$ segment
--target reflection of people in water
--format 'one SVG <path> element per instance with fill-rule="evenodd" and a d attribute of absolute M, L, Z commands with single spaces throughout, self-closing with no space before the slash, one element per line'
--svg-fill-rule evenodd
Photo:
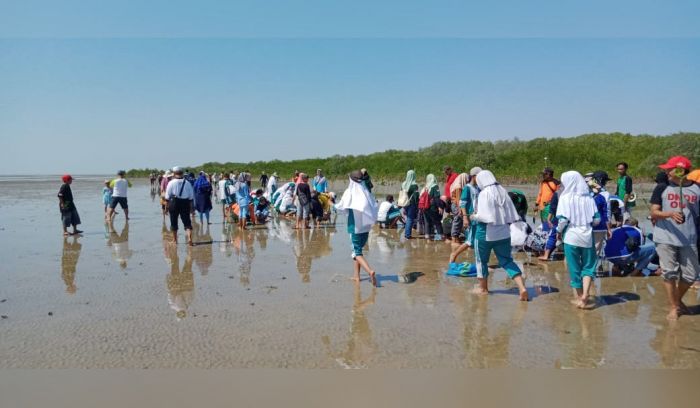
<path fill-rule="evenodd" d="M 166 279 L 166 283 L 168 291 L 168 302 L 171 309 L 175 311 L 178 320 L 185 318 L 187 313 L 188 308 L 192 302 L 194 297 L 194 276 L 192 270 L 192 251 L 191 247 L 187 247 L 187 254 L 181 270 L 180 268 L 177 247 L 172 245 L 166 245 L 164 242 L 166 260 L 170 263 L 171 269 Z"/>
<path fill-rule="evenodd" d="M 255 256 L 254 247 L 254 234 L 249 231 L 243 232 L 242 230 L 241 233 L 233 235 L 232 242 L 235 252 L 238 258 L 240 277 L 240 282 L 246 287 L 250 282 L 250 274 L 253 260 Z"/>
<path fill-rule="evenodd" d="M 82 246 L 78 241 L 78 235 L 73 235 L 72 238 L 64 237 L 61 263 L 62 271 L 62 278 L 66 286 L 66 292 L 73 294 L 76 292 L 77 288 L 75 284 L 75 277 L 77 265 Z"/>
<path fill-rule="evenodd" d="M 330 255 L 332 251 L 330 244 L 330 232 L 324 228 L 316 228 L 312 230 L 299 230 L 296 235 L 293 247 L 293 252 L 296 258 L 296 264 L 298 272 L 301 276 L 302 282 L 306 283 L 310 282 L 310 274 L 313 260 L 325 256 Z"/>
<path fill-rule="evenodd" d="M 193 231 L 194 235 L 194 240 L 200 244 L 193 248 L 193 254 L 194 262 L 197 266 L 201 275 L 206 275 L 213 262 L 212 243 L 212 238 L 210 233 L 208 224 L 196 224 Z"/>
<path fill-rule="evenodd" d="M 369 322 L 365 314 L 365 310 L 369 305 L 374 304 L 377 291 L 376 287 L 372 287 L 372 291 L 366 300 L 362 300 L 359 282 L 355 282 L 354 287 L 354 304 L 352 310 L 352 318 L 349 336 L 345 350 L 341 352 L 333 352 L 329 336 L 322 336 L 322 342 L 326 345 L 329 355 L 339 364 L 344 368 L 358 368 L 365 367 L 365 364 L 375 352 L 377 347 L 372 338 L 372 333 L 369 326 Z"/>
<path fill-rule="evenodd" d="M 605 350 L 607 343 L 607 334 L 609 330 L 606 324 L 603 313 L 585 313 L 581 311 L 574 313 L 566 312 L 562 308 L 544 308 L 544 317 L 543 321 L 551 327 L 558 338 L 559 352 L 553 349 L 550 353 L 559 357 L 555 359 L 554 366 L 558 368 L 598 368 L 604 361 Z"/>
<path fill-rule="evenodd" d="M 122 232 L 118 234 L 115 229 L 112 221 L 108 223 L 110 234 L 108 244 L 108 246 L 112 246 L 112 253 L 113 257 L 119 264 L 122 269 L 127 268 L 127 261 L 132 257 L 133 253 L 129 248 L 128 235 L 129 237 L 129 222 L 125 222 Z"/>

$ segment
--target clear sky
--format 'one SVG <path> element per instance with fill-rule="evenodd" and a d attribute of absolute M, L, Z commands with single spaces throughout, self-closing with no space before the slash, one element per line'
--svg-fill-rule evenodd
<path fill-rule="evenodd" d="M 32 173 L 109 173 L 121 168 L 194 165 L 209 161 L 248 161 L 365 153 L 390 149 L 412 149 L 445 140 L 551 137 L 615 131 L 660 134 L 700 129 L 700 1 L 546 2 L 494 1 L 489 9 L 464 2 L 388 2 L 266 1 L 263 9 L 253 7 L 254 2 L 192 1 L 148 2 L 65 2 L 0 1 L 0 172 L 13 174 Z"/>

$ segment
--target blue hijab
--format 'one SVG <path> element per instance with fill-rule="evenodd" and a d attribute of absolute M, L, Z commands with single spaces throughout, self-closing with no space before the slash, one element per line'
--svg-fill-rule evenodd
<path fill-rule="evenodd" d="M 198 190 L 206 188 L 211 186 L 204 172 L 200 172 L 199 175 L 198 179 L 195 181 L 194 186 L 195 190 Z"/>

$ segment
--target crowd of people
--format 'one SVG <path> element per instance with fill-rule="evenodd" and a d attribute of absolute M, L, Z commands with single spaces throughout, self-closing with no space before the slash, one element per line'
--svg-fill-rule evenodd
<path fill-rule="evenodd" d="M 259 188 L 253 188 L 251 173 L 246 171 L 195 175 L 180 167 L 150 176 L 151 192 L 160 194 L 163 218 L 169 217 L 173 243 L 178 243 L 179 222 L 183 224 L 188 245 L 192 245 L 192 217 L 198 212 L 200 224 L 209 223 L 214 201 L 221 205 L 223 222 L 243 230 L 275 220 L 294 219 L 295 229 L 316 228 L 335 221 L 338 215 L 347 215 L 347 230 L 350 235 L 355 280 L 359 281 L 362 269 L 368 274 L 373 285 L 377 284 L 376 274 L 363 253 L 370 232 L 377 223 L 382 228 L 403 228 L 403 238 L 409 240 L 419 237 L 429 240 L 451 242 L 449 269 L 473 270 L 478 283 L 473 292 L 482 295 L 488 294 L 489 259 L 492 253 L 518 289 L 520 300 L 529 301 L 523 272 L 513 259 L 512 251 L 520 249 L 536 254 L 541 262 L 564 261 L 569 272 L 574 305 L 582 310 L 595 307 L 590 293 L 594 279 L 601 273 L 602 260 L 609 261 L 615 274 L 658 275 L 662 277 L 669 301 L 668 319 L 674 320 L 689 310 L 681 299 L 692 286 L 698 286 L 698 231 L 700 223 L 700 170 L 691 171 L 691 161 L 682 156 L 674 156 L 661 166 L 656 186 L 650 198 L 648 216 L 654 232 L 645 236 L 631 212 L 637 200 L 627 162 L 618 163 L 615 195 L 605 188 L 611 179 L 604 170 L 583 174 L 573 170 L 565 171 L 558 180 L 552 168 L 544 168 L 534 206 L 533 226 L 527 223 L 528 206 L 525 194 L 518 190 L 506 190 L 491 171 L 477 167 L 458 175 L 450 166 L 443 166 L 443 189 L 434 174 L 428 174 L 421 188 L 414 170 L 408 170 L 395 200 L 390 194 L 380 204 L 372 192 L 374 187 L 367 169 L 355 170 L 349 175 L 348 186 L 338 201 L 321 169 L 311 179 L 307 173 L 297 171 L 286 181 L 276 173 L 259 175 Z M 106 220 L 110 222 L 118 214 L 115 207 L 119 206 L 129 220 L 127 192 L 131 184 L 124 171 L 118 171 L 116 179 L 104 181 L 103 200 Z M 65 175 L 58 196 L 65 236 L 80 234 L 80 219 L 71 192 L 72 176 Z M 473 262 L 458 263 L 457 258 L 468 252 Z"/>

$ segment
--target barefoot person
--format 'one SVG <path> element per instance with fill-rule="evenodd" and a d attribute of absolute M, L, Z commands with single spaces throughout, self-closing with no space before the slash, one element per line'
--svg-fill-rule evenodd
<path fill-rule="evenodd" d="M 118 177 L 110 182 L 110 188 L 113 188 L 112 199 L 108 213 L 108 219 L 111 219 L 115 213 L 116 206 L 120 205 L 124 212 L 127 221 L 129 219 L 129 215 L 127 197 L 127 189 L 133 185 L 125 178 L 126 174 L 125 170 L 121 170 L 117 173 Z"/>
<path fill-rule="evenodd" d="M 362 173 L 359 171 L 353 171 L 350 175 L 349 185 L 338 204 L 336 204 L 336 209 L 340 212 L 348 214 L 348 231 L 351 235 L 351 240 L 353 248 L 352 257 L 354 261 L 354 280 L 359 281 L 361 267 L 368 273 L 373 286 L 377 285 L 375 273 L 366 260 L 363 254 L 363 248 L 366 244 L 368 240 L 370 230 L 377 220 L 378 209 L 374 198 L 367 189 L 362 182 Z"/>
<path fill-rule="evenodd" d="M 600 217 L 594 200 L 590 195 L 589 188 L 582 175 L 575 171 L 568 171 L 562 174 L 563 191 L 559 200 L 556 214 L 558 219 L 557 232 L 563 236 L 565 258 L 570 276 L 570 283 L 574 291 L 574 297 L 573 303 L 581 309 L 589 307 L 589 293 L 595 274 L 597 263 L 597 258 L 594 246 L 592 227 L 600 223 Z"/>
<path fill-rule="evenodd" d="M 196 209 L 199 214 L 200 224 L 204 224 L 204 217 L 206 220 L 207 224 L 210 224 L 210 212 L 212 208 L 212 202 L 211 198 L 212 192 L 212 186 L 205 173 L 202 170 L 194 184 L 195 204 Z"/>
<path fill-rule="evenodd" d="M 482 169 L 479 167 L 473 167 L 470 171 L 468 178 L 468 182 L 462 189 L 459 199 L 459 204 L 460 212 L 463 223 L 465 239 L 464 243 L 453 249 L 450 256 L 449 262 L 452 263 L 456 262 L 458 255 L 465 251 L 470 247 L 474 247 L 474 236 L 477 228 L 471 228 L 469 217 L 473 214 L 476 207 L 477 197 L 479 192 L 476 181 L 476 177 Z"/>
<path fill-rule="evenodd" d="M 174 177 L 168 184 L 166 189 L 165 198 L 168 202 L 170 220 L 174 244 L 178 242 L 177 232 L 178 230 L 178 217 L 182 220 L 185 230 L 188 245 L 193 245 L 192 238 L 192 227 L 190 215 L 193 204 L 194 197 L 194 193 L 192 185 L 184 179 L 184 170 L 180 167 L 175 167 L 172 169 Z"/>
<path fill-rule="evenodd" d="M 73 200 L 72 190 L 70 186 L 73 180 L 71 175 L 65 174 L 62 178 L 63 183 L 58 192 L 59 204 L 63 228 L 63 236 L 79 234 L 83 232 L 76 228 L 81 222 L 79 215 Z M 74 231 L 70 234 L 67 229 L 71 225 Z"/>
<path fill-rule="evenodd" d="M 670 182 L 666 185 L 660 184 L 654 189 L 651 199 L 651 216 L 654 223 L 653 237 L 658 255 L 664 283 L 669 300 L 670 310 L 667 316 L 668 320 L 675 320 L 687 310 L 682 298 L 697 278 L 700 268 L 698 261 L 697 236 L 698 225 L 700 221 L 700 187 L 686 178 L 691 168 L 691 163 L 689 159 L 683 156 L 674 156 L 659 167 L 667 172 Z"/>
<path fill-rule="evenodd" d="M 470 221 L 476 224 L 474 246 L 476 262 L 478 285 L 474 292 L 478 294 L 488 294 L 488 261 L 492 250 L 495 254 L 500 267 L 505 269 L 510 279 L 518 285 L 520 301 L 528 301 L 528 296 L 521 270 L 513 260 L 511 252 L 510 229 L 510 224 L 520 220 L 514 205 L 507 192 L 496 180 L 494 175 L 489 170 L 481 170 L 476 177 L 477 184 L 480 190 L 475 213 L 471 215 Z"/>

